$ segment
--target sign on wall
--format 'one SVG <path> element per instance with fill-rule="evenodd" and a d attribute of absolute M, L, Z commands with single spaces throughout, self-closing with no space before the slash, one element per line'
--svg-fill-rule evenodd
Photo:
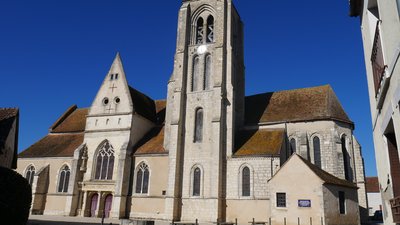
<path fill-rule="evenodd" d="M 301 199 L 302 200 L 298 200 L 298 207 L 311 207 L 311 200 L 307 200 Z"/>

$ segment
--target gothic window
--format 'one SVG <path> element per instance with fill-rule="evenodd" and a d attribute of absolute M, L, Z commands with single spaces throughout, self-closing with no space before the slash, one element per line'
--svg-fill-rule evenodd
<path fill-rule="evenodd" d="M 247 166 L 243 168 L 242 173 L 242 196 L 250 196 L 250 170 Z"/>
<path fill-rule="evenodd" d="M 212 65 L 212 59 L 211 55 L 207 55 L 205 61 L 205 67 L 204 82 L 204 86 L 203 86 L 205 90 L 207 90 L 211 89 L 211 83 Z"/>
<path fill-rule="evenodd" d="M 314 157 L 314 164 L 320 168 L 321 168 L 321 156 L 320 141 L 319 137 L 315 136 L 313 139 L 313 143 Z"/>
<path fill-rule="evenodd" d="M 196 167 L 193 173 L 193 190 L 192 195 L 195 196 L 200 196 L 201 177 L 201 171 L 199 167 Z"/>
<path fill-rule="evenodd" d="M 96 156 L 96 168 L 95 179 L 98 180 L 111 180 L 112 178 L 114 166 L 114 150 L 111 144 L 107 141 L 105 141 L 100 148 Z"/>
<path fill-rule="evenodd" d="M 349 157 L 346 144 L 346 135 L 343 135 L 341 139 L 342 152 L 343 158 L 343 167 L 345 178 L 346 180 L 350 180 L 349 169 Z"/>
<path fill-rule="evenodd" d="M 213 42 L 214 40 L 214 20 L 213 16 L 210 15 L 207 20 L 207 37 L 206 42 L 209 43 Z"/>
<path fill-rule="evenodd" d="M 195 127 L 194 142 L 202 142 L 203 136 L 203 110 L 202 108 L 198 108 L 196 111 L 195 120 Z"/>
<path fill-rule="evenodd" d="M 197 56 L 196 56 L 193 61 L 193 68 L 192 85 L 192 91 L 199 91 L 200 89 L 201 84 L 200 79 L 200 58 Z"/>
<path fill-rule="evenodd" d="M 196 44 L 202 44 L 204 39 L 204 22 L 203 18 L 200 17 L 197 21 L 196 28 Z"/>
<path fill-rule="evenodd" d="M 289 156 L 296 152 L 296 141 L 293 137 L 290 141 L 290 153 L 289 151 L 290 155 Z"/>
<path fill-rule="evenodd" d="M 135 192 L 139 194 L 144 194 L 148 193 L 149 179 L 149 169 L 147 165 L 143 162 L 138 166 L 136 174 L 136 190 Z"/>
<path fill-rule="evenodd" d="M 31 186 L 33 183 L 34 176 L 35 174 L 35 167 L 31 165 L 30 165 L 26 171 L 26 173 L 25 177 L 28 181 L 28 182 Z"/>
<path fill-rule="evenodd" d="M 68 166 L 64 166 L 60 172 L 59 176 L 58 191 L 59 192 L 64 192 L 64 193 L 68 192 L 68 188 L 70 175 L 70 170 Z"/>

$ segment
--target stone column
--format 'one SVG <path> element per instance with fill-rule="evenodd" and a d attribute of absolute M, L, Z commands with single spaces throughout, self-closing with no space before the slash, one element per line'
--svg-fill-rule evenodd
<path fill-rule="evenodd" d="M 95 213 L 95 217 L 100 217 L 99 212 L 100 208 L 100 204 L 102 197 L 101 199 L 102 196 L 101 195 L 102 193 L 101 192 L 97 192 L 98 196 L 98 199 Z"/>
<path fill-rule="evenodd" d="M 83 193 L 83 202 L 82 207 L 80 212 L 80 216 L 84 217 L 88 214 L 86 214 L 87 210 L 87 196 L 88 194 L 85 190 Z"/>

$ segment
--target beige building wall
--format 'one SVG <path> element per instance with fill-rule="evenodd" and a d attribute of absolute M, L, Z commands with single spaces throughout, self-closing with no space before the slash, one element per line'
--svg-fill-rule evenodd
<path fill-rule="evenodd" d="M 167 187 L 168 180 L 168 155 L 150 155 L 148 156 L 139 156 L 135 157 L 135 167 L 134 174 L 132 184 L 132 192 L 130 211 L 130 217 L 137 219 L 166 219 L 165 210 L 165 199 Z M 150 174 L 149 177 L 149 185 L 147 194 L 141 194 L 135 193 L 136 182 L 137 168 L 141 163 L 145 163 L 148 166 Z"/>
<path fill-rule="evenodd" d="M 32 186 L 32 191 L 33 193 L 32 200 L 33 205 L 31 209 L 32 213 L 42 213 L 45 215 L 68 215 L 69 211 L 69 206 L 67 206 L 66 201 L 67 197 L 71 195 L 69 189 L 67 193 L 58 193 L 58 187 L 60 171 L 66 164 L 70 169 L 71 167 L 73 158 L 55 158 L 50 157 L 48 158 L 38 158 L 33 160 L 32 158 L 19 158 L 17 172 L 25 177 L 27 168 L 31 165 L 35 167 L 35 174 Z"/>
<path fill-rule="evenodd" d="M 359 215 L 359 210 L 357 193 L 355 189 L 353 189 L 331 185 L 323 185 L 323 197 L 324 201 L 323 205 L 325 214 L 325 224 L 328 225 L 340 224 L 347 225 L 353 225 L 360 224 Z M 345 214 L 339 214 L 339 199 L 338 195 L 339 191 L 345 192 Z"/>

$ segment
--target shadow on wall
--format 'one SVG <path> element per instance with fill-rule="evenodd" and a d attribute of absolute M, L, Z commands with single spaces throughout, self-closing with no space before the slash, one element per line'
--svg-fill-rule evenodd
<path fill-rule="evenodd" d="M 30 220 L 28 223 L 28 225 L 79 225 L 98 225 L 101 223 L 92 223 L 74 222 L 69 222 L 51 221 L 44 221 L 34 220 Z M 104 225 L 110 225 L 113 223 L 104 223 Z"/>

